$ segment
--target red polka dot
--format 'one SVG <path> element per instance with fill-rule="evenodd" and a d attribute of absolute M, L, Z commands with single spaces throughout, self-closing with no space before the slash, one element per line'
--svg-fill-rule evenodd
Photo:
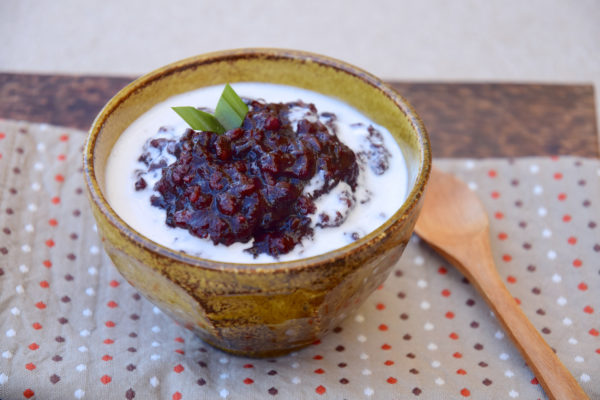
<path fill-rule="evenodd" d="M 110 321 L 105 322 L 105 326 L 109 328 L 112 328 L 116 326 L 116 324 L 112 321 L 108 320 Z"/>
<path fill-rule="evenodd" d="M 465 375 L 468 373 L 463 369 L 459 369 L 455 372 L 459 375 Z"/>
<path fill-rule="evenodd" d="M 577 238 L 573 236 L 572 236 L 568 238 L 568 243 L 572 245 L 575 245 L 577 242 Z"/>
<path fill-rule="evenodd" d="M 530 381 L 531 383 L 531 384 L 535 385 L 539 384 L 539 383 L 536 377 L 535 377 Z"/>
<path fill-rule="evenodd" d="M 449 311 L 445 314 L 445 317 L 448 319 L 452 319 L 456 316 L 455 315 L 453 312 Z"/>
<path fill-rule="evenodd" d="M 60 182 L 64 182 L 64 176 L 60 174 L 56 174 L 58 175 L 55 175 L 55 181 Z"/>
<path fill-rule="evenodd" d="M 515 302 L 519 305 L 521 305 L 521 300 L 519 298 L 515 297 L 514 298 Z"/>
<path fill-rule="evenodd" d="M 596 336 L 600 336 L 600 332 L 594 328 L 593 328 L 591 329 L 590 329 L 588 333 L 593 336 L 598 337 Z"/>
<path fill-rule="evenodd" d="M 565 214 L 562 219 L 564 223 L 565 222 L 570 222 L 572 218 L 569 214 Z"/>
<path fill-rule="evenodd" d="M 325 392 L 326 394 L 326 388 L 324 386 L 320 385 L 315 389 L 316 394 L 323 395 Z"/>
<path fill-rule="evenodd" d="M 459 335 L 454 332 L 453 332 L 449 335 L 449 339 L 450 338 L 453 340 L 457 340 L 459 339 Z"/>
<path fill-rule="evenodd" d="M 596 353 L 599 354 L 600 354 L 600 348 L 598 348 L 597 350 L 596 348 Z"/>
<path fill-rule="evenodd" d="M 509 237 L 508 236 L 506 233 L 502 232 L 501 231 L 498 235 L 498 239 L 501 240 L 505 240 Z"/>
<path fill-rule="evenodd" d="M 36 309 L 37 308 L 41 310 L 46 308 L 46 304 L 43 302 L 41 301 L 35 304 Z"/>
<path fill-rule="evenodd" d="M 507 278 L 507 282 L 513 284 L 517 282 L 517 279 L 513 276 L 508 276 Z"/>
<path fill-rule="evenodd" d="M 321 355 L 316 355 L 312 358 L 315 360 L 319 360 L 323 359 L 323 356 Z"/>
<path fill-rule="evenodd" d="M 247 369 L 250 368 L 254 368 L 253 364 L 246 364 L 242 367 Z"/>
<path fill-rule="evenodd" d="M 583 311 L 586 313 L 590 314 L 594 313 L 594 311 L 593 307 L 592 307 L 588 305 L 589 306 L 584 307 Z"/>
<path fill-rule="evenodd" d="M 249 385 L 251 384 L 255 382 L 250 378 L 245 378 L 243 381 L 245 384 Z"/>
<path fill-rule="evenodd" d="M 455 352 L 453 355 L 454 358 L 462 358 L 462 354 L 459 352 Z"/>
<path fill-rule="evenodd" d="M 563 177 L 562 173 L 558 172 L 553 175 L 553 176 L 555 180 L 561 180 Z"/>
<path fill-rule="evenodd" d="M 451 291 L 447 289 L 443 289 L 445 290 L 442 290 L 441 295 L 445 297 L 449 297 L 451 295 Z"/>
<path fill-rule="evenodd" d="M 183 343 L 186 341 L 181 337 L 177 337 L 173 340 L 179 343 Z"/>
<path fill-rule="evenodd" d="M 35 364 L 31 363 L 29 363 L 25 365 L 25 368 L 30 371 L 34 370 L 36 368 Z"/>
<path fill-rule="evenodd" d="M 48 268 L 52 267 L 52 262 L 49 260 L 45 260 L 44 259 L 43 264 L 46 268 Z"/>
<path fill-rule="evenodd" d="M 180 364 L 177 365 L 173 368 L 174 372 L 178 373 L 182 373 L 180 372 L 184 371 L 184 367 Z"/>
<path fill-rule="evenodd" d="M 512 261 L 512 256 L 508 254 L 504 254 L 502 257 L 503 261 L 508 262 Z"/>
<path fill-rule="evenodd" d="M 55 203 L 55 205 L 60 203 L 60 197 L 56 196 L 52 198 L 51 201 L 54 205 Z"/>
<path fill-rule="evenodd" d="M 438 273 L 442 275 L 448 274 L 446 273 L 448 272 L 447 269 L 445 267 L 442 266 L 438 268 Z"/>
<path fill-rule="evenodd" d="M 55 243 L 52 239 L 49 239 L 45 241 L 46 246 L 50 248 L 54 247 Z"/>
<path fill-rule="evenodd" d="M 109 301 L 107 304 L 108 307 L 110 308 L 114 308 L 118 307 L 118 304 L 117 303 L 113 301 Z"/>
<path fill-rule="evenodd" d="M 2 132 L 0 132 L 0 140 L 4 139 L 6 136 L 6 134 Z"/>
<path fill-rule="evenodd" d="M 386 343 L 382 345 L 381 348 L 383 350 L 389 350 L 393 347 Z"/>
<path fill-rule="evenodd" d="M 494 215 L 495 218 L 500 220 L 504 218 L 504 214 L 501 212 L 495 212 Z"/>
<path fill-rule="evenodd" d="M 179 392 L 175 392 L 172 396 L 172 400 L 181 400 L 182 398 L 182 394 Z"/>
<path fill-rule="evenodd" d="M 394 361 L 390 360 L 386 360 L 384 363 L 384 365 L 389 366 L 390 366 L 394 365 Z"/>
<path fill-rule="evenodd" d="M 28 347 L 30 350 L 34 351 L 38 349 L 39 349 L 39 345 L 36 343 L 35 342 L 31 343 Z"/>
<path fill-rule="evenodd" d="M 66 159 L 66 155 L 62 154 L 61 154 L 57 156 L 57 159 L 60 161 L 64 161 Z"/>
<path fill-rule="evenodd" d="M 69 137 L 69 135 L 68 134 L 64 134 L 60 136 L 60 141 L 68 141 Z"/>
<path fill-rule="evenodd" d="M 586 283 L 582 282 L 578 285 L 578 289 L 582 291 L 586 291 L 588 289 L 588 285 Z"/>
<path fill-rule="evenodd" d="M 577 268 L 582 266 L 582 261 L 579 259 L 575 259 L 572 263 L 574 267 L 576 267 Z"/>
<path fill-rule="evenodd" d="M 378 290 L 382 290 L 384 287 L 384 285 L 382 284 L 378 286 L 377 289 Z"/>
<path fill-rule="evenodd" d="M 387 383 L 391 384 L 395 384 L 397 383 L 397 379 L 393 377 L 389 377 L 386 381 L 387 381 Z"/>
<path fill-rule="evenodd" d="M 313 373 L 318 374 L 323 374 L 326 372 L 321 368 L 319 368 L 313 371 L 315 372 Z"/>
<path fill-rule="evenodd" d="M 119 286 L 119 282 L 115 280 L 111 280 L 109 284 L 111 287 L 115 288 Z"/>
<path fill-rule="evenodd" d="M 385 308 L 385 304 L 381 303 L 377 303 L 376 305 L 376 309 L 379 310 L 384 310 Z"/>
<path fill-rule="evenodd" d="M 322 340 L 318 339 L 316 340 L 311 344 L 314 345 L 316 345 L 314 346 L 321 344 L 321 341 Z"/>
<path fill-rule="evenodd" d="M 103 375 L 100 379 L 101 383 L 105 384 L 105 385 L 111 382 L 112 380 L 112 378 L 111 377 L 107 375 Z"/>
<path fill-rule="evenodd" d="M 48 288 L 49 287 L 49 283 L 48 282 L 44 280 L 45 281 L 42 281 L 39 283 L 40 287 L 44 288 Z"/>
<path fill-rule="evenodd" d="M 567 194 L 565 193 L 560 193 L 557 197 L 559 201 L 563 201 L 566 200 L 567 196 Z"/>
<path fill-rule="evenodd" d="M 32 324 L 33 329 L 38 330 L 42 329 L 43 328 L 41 324 L 37 322 L 36 322 Z"/>
<path fill-rule="evenodd" d="M 488 171 L 488 176 L 492 178 L 496 177 L 497 176 L 497 172 L 493 169 Z"/>
<path fill-rule="evenodd" d="M 106 361 L 110 361 L 114 358 L 112 356 L 108 355 L 104 355 L 102 358 L 103 361 L 108 362 Z"/>
<path fill-rule="evenodd" d="M 48 222 L 49 225 L 54 227 L 58 225 L 58 221 L 55 219 L 50 219 Z"/>
<path fill-rule="evenodd" d="M 28 399 L 34 396 L 35 395 L 34 391 L 30 389 L 26 389 L 23 393 L 24 397 Z"/>
<path fill-rule="evenodd" d="M 109 345 L 114 343 L 114 340 L 110 339 L 106 339 L 102 342 L 105 344 Z"/>
<path fill-rule="evenodd" d="M 468 389 L 464 388 L 460 391 L 460 392 L 462 396 L 467 397 L 471 396 L 470 395 L 470 391 Z"/>
<path fill-rule="evenodd" d="M 185 355 L 185 351 L 182 349 L 175 349 L 177 350 L 173 350 L 177 353 L 183 355 Z"/>
<path fill-rule="evenodd" d="M 378 328 L 381 331 L 386 331 L 388 330 L 388 326 L 385 324 L 380 324 Z"/>

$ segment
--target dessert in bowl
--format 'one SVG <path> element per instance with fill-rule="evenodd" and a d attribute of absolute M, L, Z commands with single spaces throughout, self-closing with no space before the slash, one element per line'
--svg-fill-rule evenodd
<path fill-rule="evenodd" d="M 92 127 L 85 147 L 84 164 L 89 197 L 105 249 L 123 276 L 145 296 L 208 343 L 229 352 L 251 356 L 275 356 L 308 345 L 339 324 L 385 279 L 411 237 L 430 169 L 431 157 L 427 134 L 419 118 L 403 98 L 372 75 L 348 64 L 315 54 L 277 49 L 242 49 L 198 56 L 171 64 L 138 79 L 118 93 L 99 114 Z M 224 84 L 229 83 L 250 107 L 241 127 L 220 134 L 189 129 L 170 108 L 174 106 L 214 107 Z"/>

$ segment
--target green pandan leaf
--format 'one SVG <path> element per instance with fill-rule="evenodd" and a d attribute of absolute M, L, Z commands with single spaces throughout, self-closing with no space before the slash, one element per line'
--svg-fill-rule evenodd
<path fill-rule="evenodd" d="M 172 107 L 173 110 L 186 121 L 191 128 L 195 130 L 215 132 L 221 134 L 227 131 L 215 116 L 190 106 L 183 106 L 181 107 Z"/>
<path fill-rule="evenodd" d="M 226 84 L 215 110 L 215 116 L 227 131 L 228 130 L 239 128 L 242 124 L 245 117 L 248 112 L 248 107 L 232 88 L 229 84 Z"/>

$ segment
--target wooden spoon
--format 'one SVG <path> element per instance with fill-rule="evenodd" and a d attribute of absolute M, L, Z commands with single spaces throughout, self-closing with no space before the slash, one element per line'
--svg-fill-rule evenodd
<path fill-rule="evenodd" d="M 496 317 L 517 347 L 541 384 L 549 398 L 553 400 L 571 400 L 588 399 L 587 395 L 527 318 L 504 285 L 494 264 L 489 238 L 489 223 L 486 211 L 477 196 L 461 180 L 433 168 L 424 201 L 423 208 L 415 227 L 416 233 L 465 276 L 475 286 L 494 312 Z"/>

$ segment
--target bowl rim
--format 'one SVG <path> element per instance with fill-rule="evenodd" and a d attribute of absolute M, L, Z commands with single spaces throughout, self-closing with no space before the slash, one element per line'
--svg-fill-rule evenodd
<path fill-rule="evenodd" d="M 140 247 L 155 254 L 192 267 L 241 273 L 269 273 L 318 267 L 323 264 L 332 264 L 338 261 L 343 261 L 348 255 L 362 251 L 384 239 L 388 230 L 406 217 L 412 208 L 418 206 L 430 174 L 432 157 L 428 133 L 422 121 L 410 103 L 390 86 L 369 72 L 343 61 L 327 56 L 305 51 L 276 48 L 240 48 L 206 53 L 179 60 L 154 70 L 136 79 L 124 87 L 111 98 L 96 116 L 90 128 L 84 147 L 83 155 L 84 175 L 89 198 L 107 221 Z M 295 62 L 313 62 L 354 76 L 381 92 L 401 110 L 417 135 L 420 161 L 415 181 L 400 208 L 382 224 L 367 235 L 345 246 L 314 256 L 292 260 L 249 264 L 210 260 L 168 248 L 153 241 L 130 227 L 112 208 L 103 194 L 96 178 L 94 163 L 94 148 L 102 128 L 109 115 L 139 89 L 164 76 L 201 65 L 249 58 L 283 59 Z"/>

